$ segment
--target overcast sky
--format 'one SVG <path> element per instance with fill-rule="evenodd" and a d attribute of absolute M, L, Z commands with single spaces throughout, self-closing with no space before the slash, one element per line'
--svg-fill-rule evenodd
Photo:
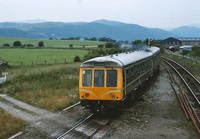
<path fill-rule="evenodd" d="M 104 19 L 123 22 L 128 23 L 138 24 L 146 27 L 161 28 L 169 28 L 181 26 L 185 25 L 200 24 L 200 0 L 0 0 L 0 22 L 19 21 L 23 20 L 36 19 L 44 19 L 49 21 L 72 22 L 82 21 L 86 22 L 90 22 L 95 20 Z"/>

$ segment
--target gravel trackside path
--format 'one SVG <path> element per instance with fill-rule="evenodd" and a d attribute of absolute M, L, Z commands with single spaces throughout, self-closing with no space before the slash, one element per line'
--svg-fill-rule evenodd
<path fill-rule="evenodd" d="M 174 92 L 171 87 L 170 83 L 169 76 L 161 64 L 160 68 L 159 73 L 156 73 L 156 75 L 144 85 L 143 89 L 137 91 L 137 93 L 142 93 L 142 94 L 137 101 L 133 101 L 133 103 L 126 106 L 118 116 L 116 114 L 115 118 L 111 124 L 111 129 L 103 139 L 122 139 L 120 138 L 135 139 L 200 139 L 195 128 L 192 124 L 190 120 L 187 120 Z"/>

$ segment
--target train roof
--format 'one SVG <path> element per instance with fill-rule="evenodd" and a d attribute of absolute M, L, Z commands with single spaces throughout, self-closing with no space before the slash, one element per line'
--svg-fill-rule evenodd
<path fill-rule="evenodd" d="M 160 50 L 158 47 L 150 47 L 144 50 L 133 51 L 121 53 L 106 56 L 98 57 L 94 58 L 86 61 L 82 63 L 81 67 L 122 67 L 122 68 L 133 63 L 137 63 L 136 62 L 149 57 L 161 51 Z"/>

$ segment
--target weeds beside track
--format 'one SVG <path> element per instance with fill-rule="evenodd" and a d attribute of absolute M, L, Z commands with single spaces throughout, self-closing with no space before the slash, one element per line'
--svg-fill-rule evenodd
<path fill-rule="evenodd" d="M 22 68 L 16 67 L 0 69 L 5 70 L 10 73 L 9 74 L 7 81 L 0 89 L 1 93 L 7 94 L 13 97 L 22 101 L 38 107 L 53 111 L 61 110 L 66 107 L 74 103 L 78 102 L 78 81 L 79 69 L 80 63 L 73 63 L 69 64 L 51 65 L 30 66 Z"/>

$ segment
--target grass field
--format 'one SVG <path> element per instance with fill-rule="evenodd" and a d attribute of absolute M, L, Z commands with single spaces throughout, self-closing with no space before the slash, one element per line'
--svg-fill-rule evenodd
<path fill-rule="evenodd" d="M 19 41 L 23 44 L 31 44 L 35 46 L 36 47 L 38 47 L 38 42 L 43 41 L 44 43 L 44 47 L 60 47 L 69 48 L 69 45 L 72 44 L 73 44 L 73 47 L 83 47 L 83 44 L 86 48 L 91 47 L 97 47 L 97 45 L 106 43 L 104 42 L 93 41 L 77 40 L 52 40 L 36 39 L 29 39 L 17 38 L 1 37 L 0 38 L 0 47 L 4 45 L 2 44 L 9 43 L 12 48 L 13 46 L 14 41 Z"/>
<path fill-rule="evenodd" d="M 66 62 L 73 62 L 73 60 L 75 56 L 79 56 L 82 59 L 85 54 L 89 52 L 85 50 L 69 49 L 23 49 L 17 48 L 19 49 L 0 49 L 0 59 L 1 59 L 6 62 L 8 62 L 9 65 L 21 65 L 21 61 L 22 63 L 22 65 L 32 65 L 32 61 L 34 65 L 35 64 L 44 64 L 46 59 L 46 64 L 55 64 L 55 62 L 58 63 L 65 63 L 65 58 L 66 60 Z"/>

